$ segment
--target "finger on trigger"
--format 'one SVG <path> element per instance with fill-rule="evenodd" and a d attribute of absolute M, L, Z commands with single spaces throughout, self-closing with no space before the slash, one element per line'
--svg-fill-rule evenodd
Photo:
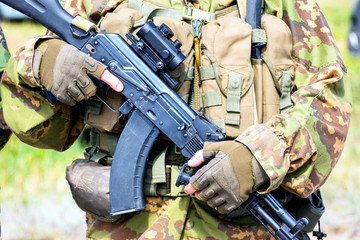
<path fill-rule="evenodd" d="M 193 157 L 188 161 L 188 165 L 191 167 L 196 167 L 200 165 L 204 162 L 203 154 L 203 150 L 199 150 L 199 151 L 195 153 Z"/>
<path fill-rule="evenodd" d="M 114 90 L 118 92 L 121 92 L 124 88 L 124 86 L 122 82 L 114 75 L 110 72 L 111 71 L 106 70 L 102 73 L 100 80 L 104 81 L 106 83 Z"/>

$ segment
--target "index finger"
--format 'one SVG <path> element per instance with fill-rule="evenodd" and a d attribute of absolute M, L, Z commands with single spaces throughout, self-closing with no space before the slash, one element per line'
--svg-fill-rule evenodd
<path fill-rule="evenodd" d="M 196 152 L 192 158 L 188 161 L 188 165 L 191 167 L 195 167 L 199 166 L 204 162 L 203 151 L 204 150 L 200 150 Z"/>
<path fill-rule="evenodd" d="M 109 71 L 106 68 L 99 79 L 101 80 L 108 84 L 111 88 L 117 92 L 119 92 L 123 91 L 124 87 L 123 83 L 114 75 Z"/>

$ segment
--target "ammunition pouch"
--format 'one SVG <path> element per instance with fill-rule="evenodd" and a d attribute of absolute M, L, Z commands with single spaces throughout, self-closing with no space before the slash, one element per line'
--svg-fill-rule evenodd
<path fill-rule="evenodd" d="M 76 159 L 66 170 L 66 180 L 68 181 L 74 200 L 81 209 L 91 214 L 104 221 L 115 221 L 118 217 L 111 217 L 110 212 L 109 186 L 110 170 L 110 166 L 104 166 L 94 161 L 83 159 Z"/>
<path fill-rule="evenodd" d="M 158 140 L 153 149 L 148 161 L 144 183 L 144 196 L 158 196 L 175 197 L 188 196 L 184 191 L 184 186 L 177 187 L 175 184 L 183 164 L 185 160 L 174 144 L 169 142 L 166 140 L 162 140 Z"/>

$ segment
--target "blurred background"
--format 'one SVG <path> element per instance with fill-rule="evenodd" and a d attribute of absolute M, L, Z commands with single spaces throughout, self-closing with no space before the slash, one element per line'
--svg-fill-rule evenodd
<path fill-rule="evenodd" d="M 5 240 L 10 239 L 85 239 L 85 213 L 78 209 L 71 196 L 65 177 L 65 167 L 75 159 L 82 156 L 83 149 L 78 142 L 63 154 L 52 151 L 34 149 L 22 143 L 13 136 L 5 147 L 0 153 L 1 215 L 1 238 Z M 322 192 L 327 210 L 321 220 L 322 230 L 328 234 L 327 239 L 360 239 L 360 93 L 360 56 L 349 52 L 348 47 L 348 37 L 350 30 L 351 15 L 355 6 L 356 0 L 319 0 L 318 3 L 322 9 L 331 27 L 347 66 L 352 85 L 353 99 L 353 112 L 350 130 L 343 154 L 338 164 L 323 187 Z M 14 54 L 29 38 L 45 34 L 45 29 L 34 22 L 0 5 L 1 25 L 4 31 L 11 53 Z M 354 48 L 358 47 L 359 41 L 352 33 L 351 41 Z"/>

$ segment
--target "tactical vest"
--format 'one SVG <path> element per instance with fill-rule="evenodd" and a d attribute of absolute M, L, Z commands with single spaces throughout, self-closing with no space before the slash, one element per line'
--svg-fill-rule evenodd
<path fill-rule="evenodd" d="M 182 43 L 181 51 L 186 57 L 185 61 L 170 74 L 181 84 L 177 92 L 196 112 L 200 108 L 204 109 L 206 115 L 222 129 L 228 139 L 234 139 L 250 126 L 268 121 L 273 115 L 286 112 L 292 107 L 291 94 L 293 88 L 294 70 L 294 63 L 291 57 L 292 43 L 292 37 L 289 27 L 280 19 L 271 15 L 262 15 L 261 29 L 252 29 L 250 25 L 243 20 L 245 11 L 240 0 L 238 6 L 229 7 L 215 14 L 191 8 L 177 9 L 141 0 L 130 0 L 120 4 L 113 12 L 106 14 L 100 26 L 108 32 L 117 33 L 126 39 L 125 34 L 129 32 L 135 32 L 147 21 L 151 19 L 159 27 L 163 22 L 174 32 L 174 38 Z M 91 98 L 86 111 L 86 123 L 93 127 L 91 134 L 91 143 L 93 147 L 88 153 L 89 158 L 96 160 L 112 156 L 115 150 L 117 140 L 126 122 L 126 116 L 119 117 L 120 112 L 113 112 L 101 102 Z M 182 195 L 182 188 L 176 188 L 172 178 L 176 179 L 181 166 L 184 160 L 174 146 L 165 143 L 165 148 L 156 146 L 150 160 L 144 187 L 146 195 L 178 196 Z M 116 110 L 124 101 L 122 95 L 111 90 L 99 92 L 110 106 Z M 260 42 L 267 43 L 262 49 L 261 59 L 251 59 L 251 45 Z M 157 146 L 164 146 L 163 142 Z"/>

